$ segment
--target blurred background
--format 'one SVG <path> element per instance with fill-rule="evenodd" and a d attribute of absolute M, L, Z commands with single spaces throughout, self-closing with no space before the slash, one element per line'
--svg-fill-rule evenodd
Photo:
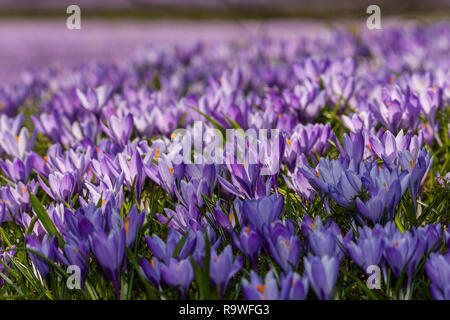
<path fill-rule="evenodd" d="M 367 17 L 366 8 L 373 3 L 381 7 L 382 25 L 412 20 L 424 23 L 437 20 L 450 20 L 450 0 L 409 0 L 405 1 L 343 0 L 143 0 L 0 0 L 0 84 L 19 82 L 25 70 L 44 67 L 55 63 L 69 67 L 91 60 L 116 61 L 132 55 L 138 47 L 148 44 L 158 45 L 168 43 L 185 44 L 201 40 L 216 41 L 265 35 L 276 37 L 294 37 L 306 34 L 311 35 L 326 28 L 333 28 L 337 25 L 344 24 L 360 27 L 365 27 Z M 81 30 L 67 30 L 66 25 L 66 9 L 71 3 L 81 7 Z"/>

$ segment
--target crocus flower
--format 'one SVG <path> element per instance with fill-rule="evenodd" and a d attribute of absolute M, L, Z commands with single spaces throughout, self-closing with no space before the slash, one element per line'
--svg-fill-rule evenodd
<path fill-rule="evenodd" d="M 130 190 L 134 189 L 138 203 L 140 203 L 140 197 L 142 190 L 143 185 L 145 181 L 146 176 L 143 169 L 143 165 L 141 156 L 139 152 L 135 149 L 130 159 L 123 153 L 118 154 L 117 158 L 120 170 L 124 173 L 124 181 L 128 189 Z"/>
<path fill-rule="evenodd" d="M 307 275 L 312 287 L 316 294 L 319 299 L 324 300 L 329 300 L 333 299 L 335 286 L 337 279 L 339 266 L 339 262 L 337 258 L 333 256 L 329 256 L 325 255 L 321 257 L 317 257 L 310 255 L 304 258 L 305 273 Z"/>
<path fill-rule="evenodd" d="M 88 88 L 85 93 L 78 89 L 76 90 L 76 94 L 82 106 L 86 109 L 94 113 L 98 114 L 103 106 L 105 105 L 109 98 L 112 92 L 112 88 L 106 85 L 95 88 Z"/>
<path fill-rule="evenodd" d="M 30 176 L 33 165 L 33 160 L 32 156 L 25 156 L 25 159 L 23 161 L 19 158 L 17 158 L 12 162 L 8 160 L 4 161 L 0 159 L 0 166 L 6 176 L 10 179 L 15 183 L 19 182 L 19 181 L 23 183 L 27 183 Z"/>
<path fill-rule="evenodd" d="M 383 257 L 383 241 L 384 231 L 382 227 L 378 224 L 372 229 L 366 226 L 359 228 L 359 237 L 356 243 L 353 241 L 351 241 L 346 244 L 346 248 L 351 258 L 361 267 L 365 270 L 368 266 L 373 265 L 378 265 Z"/>
<path fill-rule="evenodd" d="M 426 245 L 425 240 L 416 235 L 411 234 L 408 230 L 403 233 L 397 230 L 391 235 L 386 237 L 384 241 L 384 256 L 389 264 L 394 274 L 398 279 L 405 267 L 408 280 L 408 290 L 407 297 L 414 273 L 422 258 Z"/>
<path fill-rule="evenodd" d="M 427 274 L 431 281 L 431 293 L 434 299 L 439 300 L 450 300 L 450 254 L 441 255 L 438 253 L 431 253 L 429 258 L 425 264 L 425 269 Z"/>
<path fill-rule="evenodd" d="M 136 205 L 134 205 L 130 210 L 126 217 L 125 216 L 125 221 L 124 225 L 126 232 L 126 238 L 127 246 L 131 248 L 133 246 L 134 240 L 135 242 L 137 232 L 141 229 L 144 222 L 146 216 L 146 212 L 145 210 L 140 213 L 138 213 Z"/>
<path fill-rule="evenodd" d="M 125 118 L 120 118 L 115 115 L 111 116 L 108 122 L 108 127 L 102 123 L 101 126 L 103 130 L 108 136 L 122 147 L 123 147 L 128 143 L 132 133 L 133 129 L 133 118 L 131 114 L 128 114 Z"/>
<path fill-rule="evenodd" d="M 284 197 L 281 195 L 275 195 L 262 197 L 258 199 L 252 200 L 245 200 L 243 204 L 243 215 L 246 221 L 247 221 L 261 232 L 262 232 L 263 226 L 271 223 L 275 221 L 280 215 L 283 209 L 284 205 Z"/>
<path fill-rule="evenodd" d="M 84 240 L 79 243 L 75 240 L 71 240 L 67 241 L 64 247 L 65 258 L 67 256 L 67 264 L 72 265 L 77 265 L 80 269 L 81 282 L 81 286 L 84 290 L 85 286 L 85 279 L 87 275 L 90 251 L 90 246 L 88 240 Z"/>
<path fill-rule="evenodd" d="M 429 224 L 425 226 L 422 226 L 414 230 L 419 238 L 425 239 L 426 245 L 425 249 L 425 253 L 429 253 L 430 251 L 437 252 L 441 249 L 442 241 L 442 234 L 443 236 L 442 228 L 440 222 L 435 224 Z"/>
<path fill-rule="evenodd" d="M 275 225 L 271 228 L 266 229 L 265 236 L 268 246 L 270 254 L 272 257 L 283 270 L 286 274 L 293 269 L 296 269 L 298 265 L 301 253 L 301 242 L 299 238 L 295 235 L 295 229 L 290 231 L 286 230 L 290 227 L 285 227 L 280 223 L 275 223 Z M 294 226 L 292 221 L 290 225 Z"/>
<path fill-rule="evenodd" d="M 150 237 L 149 236 L 145 236 L 146 241 L 148 245 L 154 256 L 158 258 L 161 261 L 163 261 L 167 264 L 174 253 L 177 246 L 181 240 L 183 236 L 182 234 L 172 229 L 169 232 L 167 238 L 166 243 L 157 235 L 155 234 Z M 183 244 L 179 251 L 178 258 L 183 259 L 187 258 L 189 254 L 193 253 L 196 243 L 197 239 L 194 233 L 189 231 Z"/>
<path fill-rule="evenodd" d="M 188 259 L 182 260 L 178 260 L 170 257 L 169 263 L 161 265 L 161 276 L 162 280 L 170 286 L 179 286 L 178 288 L 183 297 L 185 293 L 189 288 L 194 278 L 194 274 L 193 269 L 191 263 Z"/>
<path fill-rule="evenodd" d="M 38 253 L 52 261 L 54 261 L 56 257 L 56 252 L 58 245 L 58 241 L 55 235 L 50 241 L 48 235 L 45 235 L 41 242 L 33 236 L 29 235 L 25 236 L 26 243 L 26 247 Z M 29 252 L 29 256 L 33 263 L 41 274 L 45 279 L 49 280 L 50 274 L 50 269 L 47 261 L 33 253 Z"/>
<path fill-rule="evenodd" d="M 300 277 L 298 273 L 290 271 L 287 275 L 281 274 L 281 296 L 283 300 L 305 300 L 308 292 L 309 286 L 309 282 L 307 277 Z"/>
<path fill-rule="evenodd" d="M 248 257 L 252 264 L 255 269 L 257 269 L 257 261 L 262 244 L 262 240 L 260 235 L 253 227 L 247 226 L 248 227 L 243 227 L 239 236 L 239 237 L 234 233 L 232 234 L 233 244 L 242 252 Z"/>
<path fill-rule="evenodd" d="M 125 229 L 118 230 L 112 229 L 108 234 L 98 229 L 93 235 L 91 242 L 92 250 L 98 262 L 105 272 L 108 277 L 112 282 L 116 292 L 116 299 L 120 298 L 119 284 L 120 278 L 120 272 L 123 260 L 125 255 L 126 235 Z"/>
<path fill-rule="evenodd" d="M 417 196 L 424 181 L 426 176 L 431 168 L 433 163 L 434 159 L 431 155 L 431 152 L 424 147 L 415 158 L 409 151 L 399 152 L 399 162 L 403 170 L 404 170 L 410 173 L 410 178 L 409 187 L 413 200 L 414 206 L 416 206 L 416 202 Z"/>
<path fill-rule="evenodd" d="M 146 278 L 151 284 L 157 288 L 160 288 L 161 274 L 161 264 L 159 260 L 155 257 L 154 257 L 149 260 L 145 259 L 141 260 L 140 266 L 141 270 Z"/>
<path fill-rule="evenodd" d="M 17 158 L 24 159 L 27 153 L 31 151 L 33 147 L 36 140 L 36 131 L 34 131 L 31 138 L 27 128 L 22 128 L 20 132 L 16 137 L 11 132 L 7 131 L 0 133 L 0 147 L 9 155 Z"/>
<path fill-rule="evenodd" d="M 38 180 L 40 185 L 45 192 L 55 200 L 62 200 L 67 202 L 70 201 L 74 191 L 75 183 L 76 179 L 73 173 L 68 172 L 64 174 L 59 172 L 55 172 L 49 175 L 49 186 L 47 186 L 45 182 L 38 176 Z"/>
<path fill-rule="evenodd" d="M 244 278 L 242 281 L 242 289 L 246 299 L 251 300 L 278 300 L 280 297 L 280 292 L 275 278 L 272 271 L 268 272 L 264 280 L 264 281 L 259 277 L 257 273 L 251 270 L 250 275 L 250 281 Z"/>
<path fill-rule="evenodd" d="M 241 255 L 233 259 L 233 255 L 232 251 L 231 246 L 227 246 L 221 254 L 217 254 L 215 250 L 211 250 L 210 274 L 212 283 L 218 286 L 221 294 L 223 296 L 227 287 L 229 280 L 243 267 L 244 259 Z"/>

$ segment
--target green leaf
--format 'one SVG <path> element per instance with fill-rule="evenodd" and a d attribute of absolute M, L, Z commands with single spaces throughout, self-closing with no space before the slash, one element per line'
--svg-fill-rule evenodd
<path fill-rule="evenodd" d="M 65 243 L 62 237 L 57 230 L 53 222 L 48 215 L 47 211 L 44 208 L 42 204 L 36 196 L 30 193 L 30 197 L 31 205 L 43 226 L 50 236 L 56 235 L 57 236 L 60 248 L 63 248 Z"/>

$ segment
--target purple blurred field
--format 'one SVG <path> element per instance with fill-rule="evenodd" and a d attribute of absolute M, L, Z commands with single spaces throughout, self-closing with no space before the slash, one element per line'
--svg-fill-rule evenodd
<path fill-rule="evenodd" d="M 65 21 L 0 21 L 0 41 L 2 45 L 0 52 L 0 83 L 11 83 L 20 81 L 24 71 L 31 68 L 40 68 L 56 63 L 69 67 L 92 60 L 108 61 L 122 59 L 132 56 L 140 46 L 149 44 L 158 45 L 166 43 L 183 45 L 200 40 L 218 41 L 223 40 L 238 39 L 242 40 L 259 35 L 264 34 L 274 37 L 291 37 L 303 35 L 313 35 L 319 31 L 324 29 L 324 25 L 317 22 L 271 21 L 270 23 L 264 22 L 201 22 L 184 21 L 134 22 L 116 22 L 82 21 L 82 30 L 70 30 L 66 29 Z"/>

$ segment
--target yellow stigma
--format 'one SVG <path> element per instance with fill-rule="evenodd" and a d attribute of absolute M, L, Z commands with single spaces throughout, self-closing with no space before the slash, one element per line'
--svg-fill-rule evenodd
<path fill-rule="evenodd" d="M 21 189 L 22 194 L 25 192 L 26 188 L 24 185 Z"/>
<path fill-rule="evenodd" d="M 172 139 L 175 139 L 176 138 L 176 134 L 174 133 L 172 133 L 171 136 Z"/>
<path fill-rule="evenodd" d="M 154 260 L 153 257 L 150 261 L 150 262 L 153 268 L 154 266 Z"/>
<path fill-rule="evenodd" d="M 15 137 L 17 142 L 19 142 L 19 136 L 17 136 Z"/>
<path fill-rule="evenodd" d="M 170 168 L 169 168 L 171 172 L 172 176 L 174 173 L 174 168 L 172 167 Z"/>
<path fill-rule="evenodd" d="M 128 216 L 126 220 L 125 225 L 126 232 L 128 235 L 129 230 L 130 216 Z"/>
<path fill-rule="evenodd" d="M 415 166 L 413 161 L 411 159 L 410 164 L 412 168 L 413 169 L 414 169 L 414 165 Z"/>
<path fill-rule="evenodd" d="M 249 227 L 246 227 L 245 231 L 248 236 L 250 229 Z"/>
<path fill-rule="evenodd" d="M 371 148 L 371 144 L 369 143 L 368 142 L 367 146 L 370 151 Z"/>
<path fill-rule="evenodd" d="M 106 201 L 107 200 L 102 200 L 102 204 L 105 205 Z"/>
<path fill-rule="evenodd" d="M 78 253 L 77 249 L 74 249 L 74 253 L 77 254 Z"/>
<path fill-rule="evenodd" d="M 292 147 L 292 144 L 290 139 L 287 139 L 286 141 L 289 146 Z"/>
<path fill-rule="evenodd" d="M 262 295 L 261 297 L 262 301 L 264 299 L 265 291 L 266 286 L 264 285 L 257 285 L 257 287 L 256 287 L 258 291 L 260 291 Z"/>
<path fill-rule="evenodd" d="M 48 162 L 48 156 L 44 156 L 43 160 L 44 159 L 47 165 Z"/>
<path fill-rule="evenodd" d="M 283 116 L 280 112 L 278 115 L 278 119 L 279 117 L 281 119 Z"/>
<path fill-rule="evenodd" d="M 230 223 L 234 223 L 233 222 L 234 217 L 233 214 L 229 214 L 229 217 L 228 215 Z"/>
<path fill-rule="evenodd" d="M 317 177 L 320 177 L 320 169 L 317 169 L 316 171 Z"/>
<path fill-rule="evenodd" d="M 158 147 L 156 150 L 156 154 L 155 155 L 156 159 L 159 159 L 160 154 L 160 150 Z"/>
<path fill-rule="evenodd" d="M 391 104 L 391 102 L 387 102 L 386 105 L 388 108 Z"/>

